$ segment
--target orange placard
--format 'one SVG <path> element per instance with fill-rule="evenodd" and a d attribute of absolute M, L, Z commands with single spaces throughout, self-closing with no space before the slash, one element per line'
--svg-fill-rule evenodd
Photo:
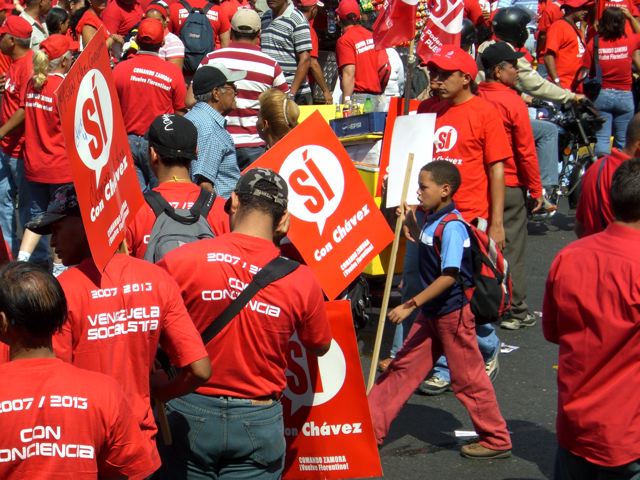
<path fill-rule="evenodd" d="M 320 114 L 315 112 L 249 167 L 265 167 L 279 172 L 289 186 L 289 211 L 292 216 L 288 237 L 298 250 L 305 261 L 314 271 L 327 297 L 334 299 L 361 273 L 366 265 L 393 240 L 393 234 L 361 179 L 343 146 Z"/>
<path fill-rule="evenodd" d="M 80 55 L 56 93 L 62 126 L 83 221 L 93 258 L 99 269 L 103 270 L 124 238 L 126 225 L 133 217 L 144 200 L 138 183 L 120 107 L 111 72 L 108 54 L 103 35 L 99 31 Z"/>
<path fill-rule="evenodd" d="M 393 134 L 393 130 L 396 118 L 404 113 L 404 99 L 396 97 L 391 97 L 385 127 L 379 165 L 379 171 L 378 182 L 376 188 L 376 196 L 380 197 L 382 194 L 382 183 L 384 178 L 388 173 L 391 145 L 391 141 Z M 409 112 L 416 112 L 421 102 L 412 98 L 409 105 Z"/>
<path fill-rule="evenodd" d="M 326 302 L 327 312 L 332 331 L 333 338 L 330 350 L 325 356 L 319 358 L 307 352 L 295 336 L 289 341 L 287 378 L 288 385 L 282 398 L 287 448 L 283 479 L 333 479 L 381 477 L 382 470 L 370 416 L 349 302 L 345 301 Z"/>

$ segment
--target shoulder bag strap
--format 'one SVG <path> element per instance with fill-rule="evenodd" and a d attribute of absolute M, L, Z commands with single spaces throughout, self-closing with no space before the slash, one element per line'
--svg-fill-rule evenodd
<path fill-rule="evenodd" d="M 199 218 L 201 216 L 206 218 L 208 215 L 216 198 L 216 194 L 215 191 L 210 192 L 202 188 L 196 201 L 191 208 L 190 211 L 191 216 L 195 218 Z"/>
<path fill-rule="evenodd" d="M 144 197 L 146 201 L 152 209 L 156 217 L 157 217 L 163 212 L 169 209 L 173 211 L 173 209 L 164 198 L 161 194 L 152 190 L 150 190 L 144 193 Z"/>
<path fill-rule="evenodd" d="M 230 323 L 259 291 L 268 285 L 284 277 L 299 267 L 299 263 L 284 257 L 276 257 L 266 265 L 255 275 L 250 283 L 240 294 L 207 328 L 202 334 L 203 344 L 207 344 Z"/>

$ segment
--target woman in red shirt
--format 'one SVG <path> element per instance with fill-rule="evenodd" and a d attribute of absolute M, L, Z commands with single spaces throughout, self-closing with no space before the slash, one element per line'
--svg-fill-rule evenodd
<path fill-rule="evenodd" d="M 610 136 L 614 137 L 613 146 L 618 149 L 623 149 L 625 142 L 625 135 L 628 124 L 634 114 L 634 104 L 632 90 L 632 75 L 631 68 L 633 63 L 640 69 L 640 36 L 637 29 L 635 34 L 628 35 L 624 32 L 627 17 L 634 19 L 631 23 L 635 28 L 640 28 L 638 24 L 628 11 L 617 7 L 610 7 L 605 9 L 599 23 L 598 35 L 587 44 L 587 52 L 583 57 L 583 67 L 588 70 L 592 68 L 595 38 L 598 38 L 598 61 L 602 71 L 602 89 L 594 103 L 605 120 L 605 124 L 597 133 L 596 154 L 600 156 L 609 154 L 611 150 Z"/>
<path fill-rule="evenodd" d="M 39 51 L 34 54 L 33 78 L 29 82 L 23 102 L 25 113 L 24 172 L 27 182 L 30 218 L 34 218 L 45 212 L 54 193 L 61 185 L 72 182 L 71 168 L 67 154 L 58 111 L 55 93 L 72 64 L 71 41 L 67 36 L 55 33 L 42 42 Z M 20 248 L 20 254 L 22 259 L 31 254 L 40 240 L 40 236 L 26 228 Z M 61 272 L 64 268 L 60 260 L 54 257 L 54 274 Z"/>
<path fill-rule="evenodd" d="M 124 43 L 122 36 L 115 34 L 111 34 L 104 25 L 101 19 L 102 14 L 107 4 L 107 0 L 84 0 L 84 7 L 78 9 L 72 14 L 71 25 L 71 29 L 80 44 L 80 51 L 84 48 L 95 35 L 100 28 L 103 27 L 103 32 L 106 38 L 106 46 L 110 49 L 114 43 L 121 45 Z M 71 3 L 73 9 L 82 0 L 73 0 Z"/>

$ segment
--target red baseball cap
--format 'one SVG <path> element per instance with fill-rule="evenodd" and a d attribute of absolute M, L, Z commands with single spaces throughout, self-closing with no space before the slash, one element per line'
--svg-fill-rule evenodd
<path fill-rule="evenodd" d="M 137 38 L 138 42 L 153 45 L 163 44 L 164 36 L 164 28 L 161 22 L 154 18 L 145 18 L 140 23 L 138 29 Z"/>
<path fill-rule="evenodd" d="M 335 12 L 338 16 L 340 20 L 346 19 L 347 15 L 353 13 L 359 20 L 360 16 L 360 6 L 357 0 L 341 0 Z"/>
<path fill-rule="evenodd" d="M 13 3 L 8 1 L 2 1 L 4 2 L 0 2 L 0 11 L 12 11 L 15 7 Z"/>
<path fill-rule="evenodd" d="M 12 16 L 7 17 L 4 24 L 0 28 L 0 35 L 9 34 L 17 38 L 27 39 L 31 37 L 32 31 L 32 27 L 28 21 L 21 17 L 14 15 L 10 15 Z"/>
<path fill-rule="evenodd" d="M 50 61 L 61 57 L 71 50 L 71 41 L 68 36 L 59 34 L 53 34 L 41 42 L 41 43 L 39 48 L 46 53 Z"/>
<path fill-rule="evenodd" d="M 427 66 L 432 65 L 442 70 L 449 71 L 460 71 L 465 74 L 467 74 L 474 80 L 478 73 L 477 63 L 471 55 L 459 47 L 452 45 L 444 45 L 439 53 L 432 56 L 427 62 Z"/>
<path fill-rule="evenodd" d="M 145 13 L 147 13 L 151 11 L 158 11 L 165 19 L 168 18 L 169 14 L 169 10 L 167 4 L 164 2 L 155 2 L 153 3 L 152 3 L 146 8 Z"/>
<path fill-rule="evenodd" d="M 299 6 L 306 7 L 310 7 L 316 5 L 319 7 L 324 7 L 324 3 L 319 0 L 296 0 L 297 5 Z"/>
<path fill-rule="evenodd" d="M 562 2 L 562 6 L 565 6 L 576 9 L 581 7 L 585 7 L 595 3 L 594 0 L 564 0 L 566 1 Z"/>

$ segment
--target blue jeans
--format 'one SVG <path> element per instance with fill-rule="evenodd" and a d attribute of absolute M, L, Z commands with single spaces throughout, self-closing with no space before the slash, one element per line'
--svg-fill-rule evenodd
<path fill-rule="evenodd" d="M 241 172 L 250 165 L 262 155 L 264 154 L 266 150 L 265 147 L 241 147 L 236 149 L 236 157 L 239 169 Z"/>
<path fill-rule="evenodd" d="M 141 136 L 129 134 L 128 139 L 135 167 L 138 180 L 140 187 L 143 192 L 154 188 L 158 185 L 158 181 L 150 166 L 149 155 L 149 144 L 147 139 Z"/>
<path fill-rule="evenodd" d="M 405 255 L 403 265 L 403 284 L 401 301 L 405 302 L 419 293 L 425 288 L 419 272 L 419 256 L 418 245 L 413 242 L 407 241 Z M 396 354 L 402 346 L 419 311 L 417 308 L 413 313 L 402 322 L 396 325 L 392 346 L 390 352 L 390 357 L 395 358 Z"/>
<path fill-rule="evenodd" d="M 26 180 L 29 196 L 29 212 L 30 220 L 46 212 L 50 201 L 53 199 L 55 191 L 63 185 L 68 185 L 67 183 L 59 184 L 48 184 L 36 182 L 33 182 Z"/>
<path fill-rule="evenodd" d="M 267 405 L 255 405 L 249 400 L 189 394 L 166 403 L 168 419 L 173 439 L 171 447 L 163 446 L 161 439 L 158 446 L 163 464 L 156 477 L 163 479 L 184 479 L 188 480 L 219 479 L 254 479 L 275 480 L 280 478 L 284 467 L 285 443 L 282 407 L 279 401 L 273 401 Z"/>
<path fill-rule="evenodd" d="M 536 148 L 542 183 L 543 187 L 548 187 L 558 185 L 559 179 L 558 164 L 559 160 L 558 147 L 558 138 L 559 134 L 558 127 L 552 123 L 547 121 L 532 119 L 531 122 Z"/>
<path fill-rule="evenodd" d="M 612 89 L 602 89 L 594 103 L 605 122 L 602 127 L 596 134 L 597 139 L 595 151 L 597 156 L 605 155 L 610 153 L 611 149 L 610 136 L 614 136 L 613 146 L 619 149 L 623 148 L 625 143 L 626 129 L 634 114 L 634 106 L 633 95 L 631 91 L 618 90 Z"/>
<path fill-rule="evenodd" d="M 476 331 L 479 348 L 485 363 L 498 354 L 500 347 L 500 341 L 495 332 L 495 327 L 491 324 L 484 324 L 482 325 L 476 325 Z M 450 382 L 451 380 L 449 369 L 446 358 L 443 354 L 436 362 L 430 375 L 435 375 L 445 381 Z"/>
<path fill-rule="evenodd" d="M 24 180 L 24 175 L 23 171 L 24 165 L 21 159 L 13 158 L 1 151 L 0 152 L 0 225 L 4 238 L 15 258 L 19 244 L 17 236 L 17 225 L 16 204 L 19 188 Z M 20 220 L 23 225 L 28 219 L 28 210 L 25 208 L 21 208 L 22 214 Z"/>

